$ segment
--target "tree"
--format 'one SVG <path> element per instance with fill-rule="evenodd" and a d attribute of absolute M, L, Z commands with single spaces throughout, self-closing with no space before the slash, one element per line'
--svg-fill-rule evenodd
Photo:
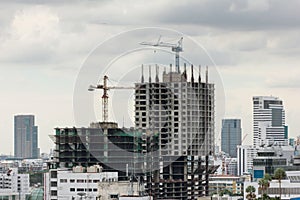
<path fill-rule="evenodd" d="M 266 195 L 267 194 L 270 192 L 268 190 L 270 186 L 270 182 L 272 181 L 272 178 L 270 174 L 266 173 L 264 176 L 264 179 L 267 180 L 266 189 L 265 187 L 266 191 Z"/>
<path fill-rule="evenodd" d="M 267 186 L 267 180 L 263 178 L 261 178 L 258 183 L 259 185 L 259 187 L 261 191 L 261 195 L 262 197 L 264 193 L 265 195 L 266 184 Z"/>
<path fill-rule="evenodd" d="M 268 189 L 270 185 L 270 181 L 272 180 L 271 176 L 269 174 L 265 174 L 265 176 L 261 179 L 260 179 L 258 183 L 262 192 L 261 195 L 261 199 L 269 199 L 267 198 L 268 196 Z"/>
<path fill-rule="evenodd" d="M 285 178 L 286 177 L 286 173 L 284 169 L 282 168 L 277 168 L 274 173 L 274 178 L 278 180 L 279 184 L 280 200 L 281 200 L 282 189 L 281 188 L 281 180 Z"/>
<path fill-rule="evenodd" d="M 224 189 L 221 191 L 220 191 L 219 195 L 222 196 L 226 194 L 229 194 L 227 195 L 232 196 L 232 192 L 226 188 Z"/>
<path fill-rule="evenodd" d="M 246 198 L 250 200 L 255 199 L 256 196 L 255 193 L 256 190 L 254 186 L 250 185 L 246 188 L 246 192 L 248 193 L 246 196 Z"/>

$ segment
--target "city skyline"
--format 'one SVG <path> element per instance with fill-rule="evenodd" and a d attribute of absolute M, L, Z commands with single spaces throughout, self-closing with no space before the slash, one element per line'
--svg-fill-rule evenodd
<path fill-rule="evenodd" d="M 243 132 L 246 137 L 245 144 L 252 144 L 252 97 L 261 95 L 266 96 L 272 95 L 280 97 L 285 103 L 286 123 L 289 127 L 290 137 L 296 137 L 300 132 L 300 126 L 297 122 L 297 117 L 300 113 L 300 106 L 297 102 L 300 96 L 299 91 L 300 62 L 298 56 L 300 49 L 299 43 L 300 15 L 297 9 L 300 3 L 296 1 L 283 2 L 279 1 L 247 1 L 243 2 L 235 1 L 192 1 L 188 3 L 176 2 L 162 2 L 156 1 L 151 4 L 145 1 L 132 1 L 130 5 L 127 1 L 98 2 L 92 1 L 84 3 L 77 1 L 72 3 L 57 1 L 46 3 L 33 0 L 28 3 L 24 3 L 20 1 L 2 1 L 1 5 L 6 6 L 1 13 L 0 23 L 3 27 L 0 31 L 0 38 L 2 42 L 0 59 L 2 102 L 0 106 L 0 141 L 7 141 L 1 145 L 0 153 L 13 154 L 13 116 L 20 114 L 33 114 L 37 117 L 36 122 L 39 126 L 39 142 L 42 152 L 46 152 L 54 146 L 48 135 L 53 134 L 55 127 L 66 126 L 72 127 L 76 125 L 73 112 L 73 91 L 77 76 L 82 64 L 90 53 L 98 44 L 119 33 L 137 28 L 153 26 L 174 29 L 190 36 L 207 50 L 213 59 L 221 76 L 226 98 L 226 113 L 224 117 L 241 118 L 243 122 Z M 132 57 L 139 65 L 143 64 L 143 55 Z M 169 65 L 173 60 L 173 54 L 160 62 Z M 220 137 L 220 127 L 221 121 L 216 121 L 216 136 Z M 147 41 L 143 35 L 136 35 L 138 42 Z M 126 118 L 124 126 L 133 126 L 133 122 Z M 206 59 L 202 62 L 193 64 L 212 65 Z M 128 38 L 122 45 L 129 45 L 133 38 Z M 115 48 L 107 49 L 107 54 L 113 54 Z M 127 60 L 123 60 L 123 66 L 132 64 Z M 136 72 L 136 79 L 131 82 L 139 81 L 140 75 Z M 182 17 L 176 17 L 173 13 L 181 13 Z M 156 15 L 147 11 L 155 9 Z M 186 56 L 190 52 L 183 52 L 181 56 Z M 123 67 L 120 71 L 125 71 L 127 67 Z M 122 120 L 115 118 L 121 124 Z M 98 74 L 99 79 L 104 75 Z M 115 78 L 109 74 L 112 80 Z M 97 105 L 101 108 L 101 102 Z"/>

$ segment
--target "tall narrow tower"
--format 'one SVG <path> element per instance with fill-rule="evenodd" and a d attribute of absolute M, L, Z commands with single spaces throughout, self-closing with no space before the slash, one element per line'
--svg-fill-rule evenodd
<path fill-rule="evenodd" d="M 231 156 L 229 157 L 236 158 L 237 156 L 237 146 L 242 144 L 241 143 L 242 130 L 241 127 L 241 120 L 239 119 L 223 119 L 222 122 L 221 141 L 221 150 L 224 152 L 229 154 Z"/>
<path fill-rule="evenodd" d="M 28 158 L 38 158 L 39 154 L 38 141 L 38 128 L 35 124 L 35 120 L 34 115 L 16 115 L 14 118 L 14 153 L 15 157 Z"/>

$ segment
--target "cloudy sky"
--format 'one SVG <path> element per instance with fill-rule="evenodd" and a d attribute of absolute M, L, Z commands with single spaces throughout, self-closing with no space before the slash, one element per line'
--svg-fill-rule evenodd
<path fill-rule="evenodd" d="M 167 65 L 174 60 L 172 55 L 162 51 L 154 55 L 153 50 L 134 51 L 138 46 L 131 46 L 139 41 L 153 41 L 160 35 L 167 41 L 176 41 L 179 35 L 185 35 L 183 56 L 195 64 L 208 65 L 219 73 L 217 78 L 210 79 L 217 84 L 218 93 L 221 97 L 217 100 L 216 134 L 218 135 L 221 117 L 241 118 L 246 143 L 252 143 L 252 95 L 271 95 L 280 97 L 284 101 L 287 121 L 290 131 L 290 136 L 295 137 L 300 134 L 300 125 L 297 118 L 300 114 L 300 89 L 300 58 L 300 15 L 299 11 L 300 1 L 262 0 L 229 0 L 155 1 L 125 0 L 106 1 L 87 0 L 83 1 L 54 0 L 47 2 L 42 0 L 16 1 L 3 0 L 0 4 L 0 86 L 1 90 L 0 117 L 0 153 L 8 154 L 13 152 L 13 115 L 18 114 L 34 114 L 39 128 L 39 142 L 42 152 L 48 152 L 54 145 L 47 135 L 55 133 L 53 128 L 77 125 L 73 104 L 78 82 L 84 73 L 83 68 L 91 65 L 95 68 L 96 62 L 110 64 L 106 66 L 99 66 L 99 73 L 90 78 L 90 82 L 94 82 L 102 76 L 101 72 L 107 72 L 111 80 L 110 84 L 129 85 L 140 79 L 132 75 L 140 72 L 136 67 L 143 63 L 153 63 L 157 62 L 161 65 Z M 126 102 L 128 117 L 115 111 L 111 116 L 122 125 L 122 117 L 126 126 L 133 125 L 130 119 L 132 92 L 122 101 L 111 98 L 117 108 L 124 110 L 121 104 Z M 101 112 L 99 100 L 94 102 L 95 113 Z M 198 56 L 192 43 L 197 44 L 201 49 Z M 225 106 L 225 115 L 220 109 Z M 105 68 L 115 64 L 115 68 Z M 92 96 L 96 99 L 100 97 L 96 94 Z M 165 59 L 157 59 L 158 55 Z M 121 76 L 125 79 L 120 83 Z"/>

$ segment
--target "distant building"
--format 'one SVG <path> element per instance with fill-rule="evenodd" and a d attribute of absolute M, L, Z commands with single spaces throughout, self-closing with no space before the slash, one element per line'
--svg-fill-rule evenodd
<path fill-rule="evenodd" d="M 226 174 L 230 175 L 237 176 L 237 158 L 229 158 L 225 159 L 226 164 L 227 172 Z"/>
<path fill-rule="evenodd" d="M 253 170 L 253 158 L 256 157 L 258 148 L 248 145 L 239 145 L 237 148 L 237 172 L 238 176 L 240 176 L 246 173 L 251 173 Z"/>
<path fill-rule="evenodd" d="M 244 178 L 238 177 L 240 176 L 224 175 L 211 175 L 209 179 L 210 196 L 216 193 L 218 193 L 226 189 L 228 190 L 234 194 L 242 194 L 243 192 L 243 182 L 245 181 Z"/>
<path fill-rule="evenodd" d="M 285 111 L 283 105 L 283 101 L 277 97 L 269 96 L 254 96 L 253 99 L 253 124 L 254 136 L 253 143 L 256 148 L 263 145 L 270 145 L 274 143 L 281 145 L 288 145 L 288 128 L 285 124 Z"/>
<path fill-rule="evenodd" d="M 273 175 L 275 170 L 280 167 L 285 169 L 286 166 L 291 165 L 292 165 L 292 161 L 294 153 L 294 148 L 290 146 L 273 146 L 271 147 L 267 147 L 261 148 L 257 151 L 257 155 L 253 160 L 253 175 L 254 179 L 263 178 L 263 176 L 267 173 L 271 175 Z"/>
<path fill-rule="evenodd" d="M 241 120 L 239 119 L 223 119 L 222 122 L 221 141 L 221 150 L 226 153 L 228 153 L 230 157 L 236 158 L 237 156 L 237 146 L 242 144 L 241 143 L 242 130 L 241 127 Z"/>
<path fill-rule="evenodd" d="M 38 139 L 38 128 L 35 124 L 35 119 L 33 115 L 16 115 L 14 118 L 14 156 L 20 158 L 38 158 L 39 156 Z"/>

